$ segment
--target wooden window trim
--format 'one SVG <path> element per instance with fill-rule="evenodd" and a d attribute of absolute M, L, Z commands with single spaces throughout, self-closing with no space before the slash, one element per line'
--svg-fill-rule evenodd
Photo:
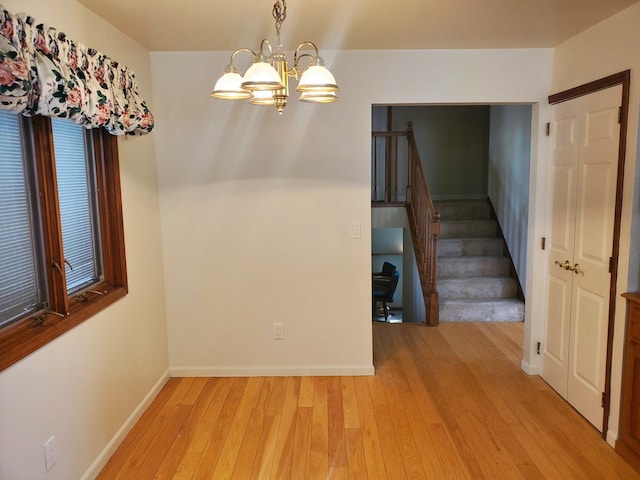
<path fill-rule="evenodd" d="M 36 182 L 39 198 L 39 220 L 42 226 L 42 256 L 45 270 L 48 307 L 14 322 L 0 330 L 0 372 L 125 296 L 128 292 L 117 138 L 103 129 L 92 129 L 92 139 L 94 150 L 96 178 L 98 189 L 104 280 L 72 296 L 67 296 L 62 253 L 62 236 L 57 198 L 51 127 L 49 119 L 42 117 L 35 117 L 29 120 L 30 125 L 25 136 L 29 142 L 35 164 Z M 61 273 L 52 262 L 62 265 Z"/>

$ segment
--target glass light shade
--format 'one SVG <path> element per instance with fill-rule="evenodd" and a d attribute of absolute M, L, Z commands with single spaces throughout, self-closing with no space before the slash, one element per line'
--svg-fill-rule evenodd
<path fill-rule="evenodd" d="M 249 103 L 257 105 L 267 105 L 271 106 L 275 105 L 275 101 L 273 95 L 273 91 L 265 90 L 260 91 L 258 90 L 253 92 L 253 97 L 249 101 Z"/>
<path fill-rule="evenodd" d="M 223 99 L 244 99 L 251 98 L 252 94 L 250 91 L 241 87 L 243 80 L 242 76 L 236 72 L 227 72 L 217 81 L 211 96 Z"/>
<path fill-rule="evenodd" d="M 302 92 L 299 99 L 301 102 L 312 103 L 330 103 L 334 102 L 338 100 L 336 93 L 334 91 L 326 92 L 316 92 L 311 91 L 307 92 Z"/>
<path fill-rule="evenodd" d="M 338 88 L 335 79 L 328 69 L 321 65 L 312 65 L 305 71 L 300 79 L 298 86 L 296 90 L 300 92 L 306 92 L 310 91 L 319 92 L 333 92 L 339 89 Z"/>
<path fill-rule="evenodd" d="M 245 74 L 244 79 L 241 85 L 242 88 L 254 91 L 270 91 L 285 88 L 277 71 L 269 63 L 257 61 L 259 62 L 254 62 Z"/>

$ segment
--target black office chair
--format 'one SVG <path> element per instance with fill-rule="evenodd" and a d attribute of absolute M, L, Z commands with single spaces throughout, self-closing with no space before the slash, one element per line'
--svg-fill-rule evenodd
<path fill-rule="evenodd" d="M 375 277 L 379 276 L 390 277 L 393 275 L 396 270 L 396 266 L 393 264 L 385 261 L 383 264 L 382 269 L 380 272 L 374 272 L 373 275 Z"/>
<path fill-rule="evenodd" d="M 373 289 L 372 302 L 373 314 L 376 315 L 376 310 L 377 302 L 381 302 L 386 322 L 388 320 L 389 312 L 389 308 L 388 303 L 392 303 L 394 300 L 397 286 L 399 279 L 399 273 L 394 267 L 394 273 L 389 277 L 381 276 L 373 276 Z"/>

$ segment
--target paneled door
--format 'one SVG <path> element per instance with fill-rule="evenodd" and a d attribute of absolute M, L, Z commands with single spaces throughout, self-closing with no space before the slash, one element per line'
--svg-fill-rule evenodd
<path fill-rule="evenodd" d="M 543 344 L 543 378 L 597 428 L 601 431 L 603 416 L 602 403 L 605 379 L 610 286 L 610 273 L 613 243 L 620 131 L 619 114 L 622 98 L 622 86 L 616 86 L 553 105 L 551 112 L 551 162 L 550 175 L 551 211 L 547 285 L 547 313 L 545 338 Z"/>

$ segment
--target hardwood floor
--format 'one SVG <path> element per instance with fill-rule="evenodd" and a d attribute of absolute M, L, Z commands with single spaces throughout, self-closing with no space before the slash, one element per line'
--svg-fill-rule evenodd
<path fill-rule="evenodd" d="M 434 328 L 408 324 L 373 323 L 375 377 L 171 378 L 99 475 L 100 479 L 405 479 L 607 479 L 640 480 L 640 476 L 600 438 L 600 434 L 539 378 L 527 376 L 520 369 L 523 324 L 506 323 L 482 324 L 447 323 Z"/>

